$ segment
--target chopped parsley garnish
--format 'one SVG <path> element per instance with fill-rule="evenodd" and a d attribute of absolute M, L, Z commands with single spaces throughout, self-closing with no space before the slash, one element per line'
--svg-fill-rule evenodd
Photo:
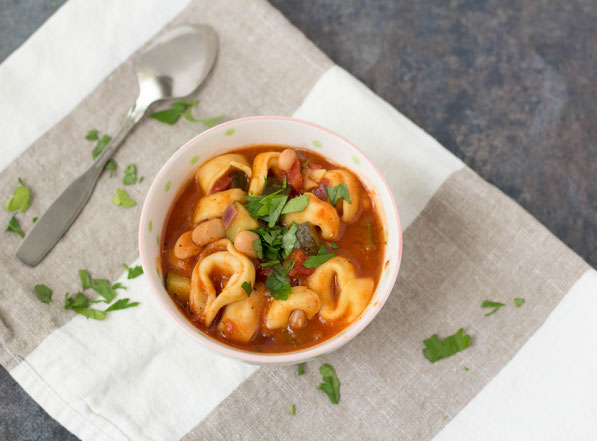
<path fill-rule="evenodd" d="M 137 181 L 136 167 L 135 165 L 131 163 L 132 164 L 128 164 L 124 171 L 123 184 L 124 185 L 134 185 Z"/>
<path fill-rule="evenodd" d="M 301 171 L 305 169 L 304 168 L 308 165 L 310 161 L 308 160 L 304 162 L 301 166 Z"/>
<path fill-rule="evenodd" d="M 112 201 L 114 205 L 119 206 L 119 205 L 125 208 L 129 208 L 135 206 L 136 202 L 129 197 L 128 193 L 124 190 L 120 189 L 116 189 L 116 194 L 113 198 Z"/>
<path fill-rule="evenodd" d="M 33 217 L 32 220 L 33 223 L 36 223 L 38 219 L 38 217 Z"/>
<path fill-rule="evenodd" d="M 252 292 L 252 287 L 250 282 L 246 281 L 241 285 L 241 286 L 245 292 L 246 292 L 248 296 L 250 296 Z"/>
<path fill-rule="evenodd" d="M 267 261 L 260 263 L 260 265 L 262 268 L 266 268 L 270 267 L 275 266 L 275 265 L 280 263 L 279 260 L 270 260 L 272 261 Z"/>
<path fill-rule="evenodd" d="M 204 124 L 206 127 L 211 128 L 217 125 L 217 120 L 224 118 L 225 118 L 226 114 L 223 114 L 204 119 L 196 120 Z"/>
<path fill-rule="evenodd" d="M 81 282 L 82 289 L 83 291 L 87 289 L 92 287 L 92 279 L 88 271 L 86 270 L 79 270 L 78 272 Z"/>
<path fill-rule="evenodd" d="M 30 188 L 26 186 L 21 178 L 18 178 L 19 186 L 15 188 L 13 195 L 5 204 L 5 209 L 8 211 L 14 211 L 25 212 L 29 208 L 30 204 Z"/>
<path fill-rule="evenodd" d="M 293 403 L 291 406 L 290 414 L 293 416 L 295 415 L 295 406 Z"/>
<path fill-rule="evenodd" d="M 340 383 L 335 372 L 334 368 L 330 365 L 326 363 L 322 365 L 319 369 L 322 376 L 322 380 L 323 382 L 318 385 L 317 388 L 327 394 L 333 404 L 338 404 L 340 396 L 339 395 L 339 391 Z"/>
<path fill-rule="evenodd" d="M 294 222 L 289 226 L 281 226 L 265 227 L 251 230 L 259 235 L 261 239 L 254 241 L 253 245 L 260 259 L 265 259 L 269 262 L 278 261 L 282 260 L 288 257 L 297 243 L 296 233 L 298 228 Z M 274 264 L 269 264 L 268 267 Z"/>
<path fill-rule="evenodd" d="M 302 195 L 294 198 L 287 202 L 282 211 L 282 214 L 286 214 L 303 211 L 308 205 L 308 197 L 307 193 Z"/>
<path fill-rule="evenodd" d="M 506 305 L 503 303 L 486 300 L 480 305 L 484 308 L 494 308 L 493 310 L 486 314 L 485 315 L 485 316 L 489 316 L 493 314 L 500 308 Z"/>
<path fill-rule="evenodd" d="M 21 229 L 19 224 L 18 221 L 14 215 L 13 215 L 9 222 L 8 226 L 6 230 L 8 232 L 13 232 L 17 234 L 22 238 L 24 238 L 25 234 L 24 233 Z"/>
<path fill-rule="evenodd" d="M 110 174 L 109 175 L 110 178 L 112 178 L 115 172 L 116 167 L 116 163 L 111 159 L 109 159 L 106 164 L 105 166 L 105 170 L 108 170 Z"/>
<path fill-rule="evenodd" d="M 423 341 L 426 347 L 423 351 L 424 356 L 431 362 L 433 363 L 437 361 L 451 356 L 463 350 L 469 346 L 470 335 L 463 335 L 463 330 L 461 327 L 456 333 L 441 340 L 435 333 L 429 338 Z"/>
<path fill-rule="evenodd" d="M 323 264 L 332 258 L 335 257 L 335 253 L 330 253 L 325 245 L 321 243 L 320 248 L 318 255 L 309 257 L 303 264 L 306 268 L 315 268 Z"/>
<path fill-rule="evenodd" d="M 516 307 L 520 307 L 525 303 L 525 299 L 523 298 L 515 298 L 514 301 L 514 303 Z"/>
<path fill-rule="evenodd" d="M 127 287 L 123 285 L 119 282 L 116 283 L 112 285 L 112 287 L 113 290 L 121 289 L 123 290 L 127 290 Z"/>
<path fill-rule="evenodd" d="M 87 134 L 85 137 L 86 140 L 95 141 L 99 140 L 98 131 L 97 129 L 91 129 Z"/>
<path fill-rule="evenodd" d="M 112 139 L 112 137 L 106 134 L 104 134 L 101 139 L 99 139 L 96 145 L 92 151 L 92 158 L 95 160 L 103 151 Z"/>
<path fill-rule="evenodd" d="M 287 300 L 288 296 L 291 292 L 291 285 L 287 278 L 288 274 L 294 265 L 295 261 L 294 259 L 284 261 L 283 265 L 277 264 L 273 267 L 265 282 L 266 288 L 270 290 L 275 300 Z"/>
<path fill-rule="evenodd" d="M 334 187 L 325 186 L 328 196 L 330 200 L 331 204 L 335 206 L 338 200 L 342 199 L 351 204 L 350 195 L 348 188 L 344 182 Z"/>
<path fill-rule="evenodd" d="M 143 274 L 143 270 L 141 266 L 136 266 L 132 268 L 127 266 L 125 263 L 121 265 L 126 271 L 127 269 L 128 273 L 127 279 L 133 279 Z"/>
<path fill-rule="evenodd" d="M 144 180 L 144 176 L 141 176 L 138 181 L 140 183 L 142 183 Z"/>
<path fill-rule="evenodd" d="M 334 242 L 330 242 L 330 246 L 331 245 L 333 249 L 337 249 L 340 247 Z"/>
<path fill-rule="evenodd" d="M 52 298 L 52 290 L 45 285 L 43 284 L 38 284 L 34 286 L 34 290 L 36 293 L 39 300 L 44 303 L 50 303 Z"/>
<path fill-rule="evenodd" d="M 104 320 L 107 314 L 105 311 L 94 309 L 89 307 L 92 302 L 82 292 L 78 292 L 75 297 L 76 298 L 69 297 L 69 293 L 65 293 L 65 300 L 64 309 L 71 309 L 80 314 L 88 318 L 99 320 Z"/>
<path fill-rule="evenodd" d="M 464 369 L 465 371 L 469 371 L 469 367 L 466 367 L 465 365 Z"/>
<path fill-rule="evenodd" d="M 111 285 L 109 281 L 105 279 L 93 279 L 91 287 L 95 291 L 99 294 L 104 298 L 106 303 L 110 303 L 117 295 L 116 291 Z"/>
<path fill-rule="evenodd" d="M 305 372 L 305 363 L 300 363 L 297 365 L 298 369 L 298 374 L 299 376 L 304 374 Z"/>
<path fill-rule="evenodd" d="M 105 311 L 106 312 L 125 309 L 139 305 L 139 302 L 130 302 L 130 298 L 122 298 L 124 299 L 120 299 L 108 307 Z"/>
<path fill-rule="evenodd" d="M 263 251 L 262 244 L 260 239 L 257 239 L 253 241 L 253 246 L 258 255 L 259 260 L 260 259 L 263 259 Z"/>
<path fill-rule="evenodd" d="M 193 121 L 191 112 L 192 108 L 196 106 L 199 101 L 198 100 L 188 101 L 181 100 L 176 102 L 172 104 L 170 108 L 150 114 L 150 117 L 159 121 L 170 125 L 174 125 L 180 118 L 184 113 L 187 120 Z"/>

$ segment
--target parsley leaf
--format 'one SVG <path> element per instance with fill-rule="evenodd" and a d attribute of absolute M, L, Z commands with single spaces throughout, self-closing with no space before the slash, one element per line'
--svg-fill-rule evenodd
<path fill-rule="evenodd" d="M 293 416 L 295 415 L 295 406 L 293 403 L 291 406 L 290 414 Z"/>
<path fill-rule="evenodd" d="M 13 215 L 9 222 L 8 226 L 6 230 L 8 232 L 12 232 L 17 233 L 23 239 L 25 235 L 21 229 L 19 224 L 18 221 L 14 215 Z"/>
<path fill-rule="evenodd" d="M 297 365 L 298 369 L 298 374 L 299 376 L 304 374 L 305 372 L 305 363 L 300 363 Z"/>
<path fill-rule="evenodd" d="M 283 256 L 284 258 L 288 257 L 294 248 L 297 241 L 296 233 L 299 227 L 293 222 L 286 232 L 282 235 L 282 239 Z"/>
<path fill-rule="evenodd" d="M 132 164 L 128 164 L 124 171 L 123 185 L 133 185 L 137 182 L 136 167 L 135 165 L 131 163 Z"/>
<path fill-rule="evenodd" d="M 39 300 L 44 303 L 50 303 L 52 298 L 52 290 L 45 285 L 43 284 L 38 284 L 34 286 L 34 291 L 35 291 L 37 295 Z"/>
<path fill-rule="evenodd" d="M 109 159 L 106 164 L 104 168 L 104 169 L 109 171 L 110 173 L 109 177 L 112 178 L 115 172 L 116 167 L 116 163 L 111 159 Z"/>
<path fill-rule="evenodd" d="M 126 270 L 128 271 L 128 274 L 127 279 L 133 279 L 143 274 L 143 270 L 141 266 L 136 266 L 132 268 L 129 267 L 125 264 L 120 265 Z"/>
<path fill-rule="evenodd" d="M 33 223 L 36 223 L 38 219 L 38 217 L 33 217 L 32 220 Z"/>
<path fill-rule="evenodd" d="M 170 108 L 165 110 L 160 111 L 150 114 L 150 117 L 159 121 L 173 126 L 188 109 L 190 116 L 190 109 L 196 106 L 199 101 L 198 100 L 190 101 L 186 101 L 182 100 L 172 104 Z M 188 119 L 187 115 L 184 117 Z"/>
<path fill-rule="evenodd" d="M 484 300 L 481 306 L 484 308 L 494 308 L 493 310 L 486 314 L 485 315 L 485 316 L 489 316 L 493 314 L 500 308 L 506 304 L 498 302 Z"/>
<path fill-rule="evenodd" d="M 243 289 L 247 294 L 249 296 L 251 295 L 252 291 L 251 283 L 247 281 L 245 281 L 241 286 Z"/>
<path fill-rule="evenodd" d="M 65 293 L 65 300 L 64 309 L 71 309 L 80 314 L 88 318 L 91 318 L 97 320 L 104 320 L 107 312 L 95 309 L 89 307 L 92 302 L 82 293 L 78 292 L 75 297 L 76 298 L 69 297 L 69 293 Z"/>
<path fill-rule="evenodd" d="M 112 137 L 106 134 L 104 134 L 101 139 L 99 139 L 96 145 L 92 151 L 92 158 L 95 160 L 102 152 L 112 139 Z"/>
<path fill-rule="evenodd" d="M 277 300 L 287 300 L 288 296 L 291 292 L 291 285 L 287 278 L 288 274 L 294 265 L 294 259 L 291 259 L 284 262 L 283 265 L 277 264 L 273 267 L 265 282 L 266 288 L 270 290 L 273 297 Z"/>
<path fill-rule="evenodd" d="M 110 303 L 117 295 L 116 291 L 111 285 L 109 281 L 105 279 L 93 279 L 91 287 L 99 294 L 104 298 L 106 303 Z"/>
<path fill-rule="evenodd" d="M 201 122 L 209 128 L 211 128 L 217 125 L 217 120 L 220 119 L 225 118 L 226 114 L 223 114 L 200 120 L 198 121 Z"/>
<path fill-rule="evenodd" d="M 263 259 L 263 249 L 261 241 L 261 239 L 257 239 L 253 241 L 253 246 L 258 255 L 259 260 L 260 259 Z"/>
<path fill-rule="evenodd" d="M 81 282 L 82 289 L 83 291 L 91 287 L 92 285 L 92 279 L 88 271 L 86 270 L 79 270 L 78 272 Z"/>
<path fill-rule="evenodd" d="M 95 141 L 99 140 L 98 134 L 98 130 L 96 129 L 91 129 L 87 134 L 85 137 L 86 140 Z"/>
<path fill-rule="evenodd" d="M 340 247 L 334 242 L 330 242 L 331 245 L 333 249 L 337 249 Z"/>
<path fill-rule="evenodd" d="M 339 395 L 339 391 L 340 383 L 335 372 L 334 368 L 330 365 L 326 363 L 322 365 L 319 370 L 322 376 L 323 382 L 318 385 L 317 388 L 327 394 L 333 404 L 338 404 L 340 396 Z"/>
<path fill-rule="evenodd" d="M 104 320 L 107 314 L 105 311 L 103 311 L 87 307 L 73 307 L 72 309 L 79 314 L 91 319 L 100 320 L 100 321 Z"/>
<path fill-rule="evenodd" d="M 514 303 L 516 307 L 520 307 L 525 303 L 525 299 L 523 298 L 515 298 L 514 301 Z"/>
<path fill-rule="evenodd" d="M 294 198 L 287 202 L 282 211 L 282 214 L 287 214 L 291 213 L 304 211 L 308 204 L 308 197 L 307 193 L 302 195 Z"/>
<path fill-rule="evenodd" d="M 331 203 L 334 207 L 339 199 L 343 199 L 350 204 L 351 204 L 350 196 L 348 188 L 344 182 L 334 187 L 325 186 Z"/>
<path fill-rule="evenodd" d="M 469 346 L 470 335 L 463 335 L 463 330 L 461 327 L 456 333 L 441 340 L 435 333 L 429 338 L 423 341 L 426 347 L 423 351 L 424 356 L 432 363 L 455 354 L 463 350 Z"/>
<path fill-rule="evenodd" d="M 125 208 L 129 208 L 135 206 L 136 202 L 130 198 L 128 194 L 125 190 L 121 189 L 116 189 L 116 194 L 113 198 L 112 200 L 113 204 L 117 206 L 121 205 Z"/>
<path fill-rule="evenodd" d="M 314 256 L 310 256 L 307 260 L 304 261 L 303 265 L 307 268 L 315 268 L 323 264 L 332 258 L 336 256 L 334 253 L 330 253 L 325 245 L 323 243 L 320 245 L 320 249 L 318 255 Z"/>
<path fill-rule="evenodd" d="M 30 188 L 24 184 L 21 178 L 18 178 L 18 181 L 21 185 L 15 189 L 12 198 L 7 201 L 4 208 L 8 211 L 16 211 L 25 212 L 29 208 L 30 204 Z"/>
<path fill-rule="evenodd" d="M 130 298 L 125 298 L 117 301 L 108 307 L 105 311 L 106 312 L 125 309 L 132 307 L 138 306 L 140 302 L 130 302 Z"/>
<path fill-rule="evenodd" d="M 127 290 L 127 287 L 123 285 L 119 282 L 116 283 L 112 285 L 112 287 L 113 290 L 121 289 L 123 290 Z"/>

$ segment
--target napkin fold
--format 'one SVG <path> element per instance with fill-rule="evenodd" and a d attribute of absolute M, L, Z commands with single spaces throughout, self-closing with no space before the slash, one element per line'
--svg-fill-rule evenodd
<path fill-rule="evenodd" d="M 137 265 L 137 225 L 143 198 L 152 178 L 174 150 L 205 127 L 182 120 L 172 127 L 147 118 L 130 136 L 116 156 L 117 178 L 102 177 L 86 209 L 51 254 L 35 269 L 24 268 L 12 257 L 20 239 L 7 233 L 0 257 L 3 285 L 0 296 L 0 363 L 47 412 L 81 439 L 433 439 L 563 439 L 586 439 L 595 429 L 595 389 L 587 386 L 597 365 L 597 351 L 587 354 L 597 327 L 589 317 L 597 291 L 596 272 L 504 194 L 480 178 L 423 131 L 332 62 L 266 2 L 253 0 L 238 5 L 230 2 L 104 2 L 101 8 L 87 0 L 71 0 L 0 68 L 0 94 L 11 98 L 0 103 L 0 115 L 10 115 L 10 106 L 20 110 L 12 121 L 29 131 L 9 136 L 7 158 L 15 158 L 0 174 L 0 188 L 10 191 L 19 176 L 34 189 L 30 211 L 18 217 L 25 232 L 60 191 L 89 164 L 92 145 L 83 139 L 89 128 L 113 135 L 135 96 L 134 62 L 150 36 L 182 23 L 209 23 L 220 35 L 220 51 L 214 72 L 199 93 L 201 118 L 225 113 L 229 119 L 248 115 L 285 114 L 319 123 L 346 136 L 372 158 L 387 179 L 398 202 L 404 230 L 403 261 L 396 286 L 378 317 L 351 343 L 321 360 L 333 364 L 341 381 L 341 401 L 336 407 L 318 389 L 320 359 L 307 364 L 305 375 L 298 377 L 294 368 L 261 368 L 226 359 L 197 346 L 166 318 L 153 298 L 143 277 L 128 281 L 119 264 Z M 139 307 L 113 313 L 103 322 L 92 321 L 62 309 L 62 294 L 79 290 L 78 268 L 127 285 L 126 296 L 141 303 Z M 92 57 L 103 61 L 97 71 L 83 59 L 72 88 L 26 91 L 32 81 L 16 73 L 37 67 L 46 82 L 64 66 L 73 66 L 86 43 L 94 48 Z M 462 326 L 471 337 L 471 348 L 432 365 L 422 356 L 423 340 L 436 333 L 444 338 Z M 145 182 L 126 188 L 138 205 L 128 211 L 111 203 L 127 163 L 135 163 Z M 28 121 L 21 115 L 35 92 L 45 95 L 50 117 L 37 108 Z M 52 305 L 41 304 L 31 291 L 35 283 L 45 283 L 55 291 Z M 507 306 L 489 318 L 480 307 L 483 300 L 503 301 Z M 110 56 L 123 32 L 133 39 Z M 565 372 L 568 387 L 553 387 Z M 513 298 L 524 297 L 527 303 L 516 309 Z M 101 27 L 102 33 L 88 32 L 90 24 Z M 551 385 L 552 396 L 545 396 L 542 386 Z M 128 25 L 129 29 L 112 36 L 111 32 Z M 488 424 L 487 414 L 503 424 Z M 566 413 L 555 411 L 566 402 Z"/>

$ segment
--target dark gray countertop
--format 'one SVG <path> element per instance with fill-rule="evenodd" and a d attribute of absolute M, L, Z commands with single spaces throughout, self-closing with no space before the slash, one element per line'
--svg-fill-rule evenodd
<path fill-rule="evenodd" d="M 597 267 L 597 85 L 597 0 L 572 0 L 564 2 L 499 0 L 406 1 L 388 0 L 318 0 L 307 2 L 272 0 L 273 4 L 337 63 L 351 72 L 425 130 L 482 176 L 513 198 L 593 266 Z M 71 440 L 75 438 L 53 420 L 26 395 L 4 370 L 0 368 L 0 436 L 10 440 L 33 439 Z M 50 1 L 28 0 L 0 0 L 0 63 L 57 9 Z"/>

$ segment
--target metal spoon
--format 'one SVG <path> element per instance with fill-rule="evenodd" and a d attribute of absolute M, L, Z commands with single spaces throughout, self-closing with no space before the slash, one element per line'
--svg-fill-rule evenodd
<path fill-rule="evenodd" d="M 158 39 L 141 55 L 137 68 L 137 75 L 139 86 L 139 95 L 117 134 L 85 173 L 70 184 L 39 219 L 16 252 L 17 258 L 26 265 L 33 267 L 41 261 L 67 231 L 87 202 L 104 167 L 123 142 L 129 132 L 143 117 L 150 106 L 157 101 L 182 98 L 194 92 L 204 80 L 214 64 L 218 48 L 217 34 L 211 27 L 204 25 L 198 26 L 183 26 L 175 28 Z"/>

